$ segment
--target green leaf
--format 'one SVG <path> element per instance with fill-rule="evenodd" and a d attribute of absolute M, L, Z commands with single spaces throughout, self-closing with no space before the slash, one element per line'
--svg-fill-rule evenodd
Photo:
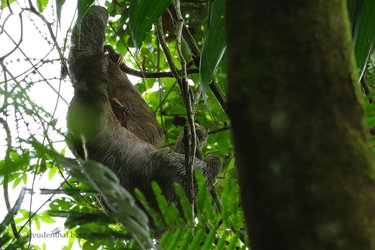
<path fill-rule="evenodd" d="M 49 215 L 47 214 L 49 213 L 45 212 L 39 216 L 41 217 L 40 218 L 43 222 L 48 223 L 52 223 L 57 222 Z"/>
<path fill-rule="evenodd" d="M 216 230 L 211 230 L 208 236 L 206 237 L 205 242 L 202 248 L 203 249 L 210 249 L 212 246 L 212 244 L 214 240 L 216 232 Z"/>
<path fill-rule="evenodd" d="M 1 2 L 0 9 L 4 9 L 4 8 L 8 7 L 7 0 L 1 0 Z M 10 4 L 14 2 L 14 0 L 10 0 L 9 2 Z"/>
<path fill-rule="evenodd" d="M 147 212 L 151 217 L 157 228 L 160 228 L 164 226 L 163 220 L 158 212 L 150 206 L 144 195 L 143 195 L 139 189 L 135 189 L 135 195 Z"/>
<path fill-rule="evenodd" d="M 100 163 L 89 160 L 79 165 L 75 160 L 64 157 L 52 149 L 47 148 L 47 147 L 35 140 L 30 141 L 30 142 L 36 150 L 37 155 L 48 155 L 54 159 L 58 164 L 70 170 L 74 177 L 80 179 L 80 181 L 87 182 L 98 191 L 104 201 L 110 208 L 113 212 L 117 221 L 123 224 L 132 235 L 139 245 L 149 248 L 153 245 L 153 243 L 149 235 L 148 218 L 146 214 L 137 206 L 134 199 L 130 193 L 120 185 L 120 181 L 115 173 L 114 173 L 107 167 Z"/>
<path fill-rule="evenodd" d="M 202 229 L 200 227 L 196 232 L 190 245 L 188 249 L 191 250 L 199 249 L 198 247 L 200 243 L 204 233 Z"/>
<path fill-rule="evenodd" d="M 348 7 L 352 29 L 352 37 L 355 56 L 359 73 L 359 81 L 362 77 L 371 51 L 372 45 L 375 41 L 375 20 L 374 16 L 375 10 L 375 1 L 352 0 L 348 0 Z"/>
<path fill-rule="evenodd" d="M 183 233 L 182 229 L 178 228 L 174 233 L 174 234 L 171 240 L 169 241 L 167 250 L 172 250 L 177 249 L 177 246 L 180 241 L 181 237 L 182 235 L 183 237 Z"/>
<path fill-rule="evenodd" d="M 34 218 L 35 223 L 38 230 L 40 231 L 41 226 L 39 216 L 37 215 L 35 215 Z"/>
<path fill-rule="evenodd" d="M 95 0 L 78 0 L 78 4 L 77 5 L 78 9 L 77 26 L 77 30 L 79 36 L 80 34 L 81 26 L 81 22 L 83 18 L 83 17 L 87 11 L 90 6 L 91 6 L 94 1 Z"/>
<path fill-rule="evenodd" d="M 216 247 L 218 249 L 224 249 L 225 242 L 228 234 L 228 231 L 226 230 L 225 229 L 222 235 L 221 235 Z"/>
<path fill-rule="evenodd" d="M 10 154 L 11 159 L 15 162 L 16 165 L 19 161 L 20 163 L 20 155 L 15 151 L 11 151 Z"/>
<path fill-rule="evenodd" d="M 189 232 L 185 232 L 185 234 L 181 240 L 179 245 L 179 249 L 187 249 L 188 244 L 191 240 L 192 235 L 191 232 L 187 231 Z"/>
<path fill-rule="evenodd" d="M 63 4 L 64 6 L 65 0 L 56 0 L 56 12 L 58 21 L 58 25 L 59 25 L 61 21 L 61 16 L 62 8 Z"/>
<path fill-rule="evenodd" d="M 347 6 L 349 14 L 349 16 L 351 24 L 351 29 L 353 41 L 353 46 L 355 46 L 355 44 L 358 34 L 359 20 L 362 12 L 364 0 L 347 0 Z"/>
<path fill-rule="evenodd" d="M 22 177 L 19 177 L 15 179 L 13 183 L 13 189 L 19 185 L 22 179 Z"/>
<path fill-rule="evenodd" d="M 27 174 L 24 174 L 22 178 L 24 186 L 25 184 L 26 186 L 27 180 Z"/>
<path fill-rule="evenodd" d="M 228 250 L 235 249 L 236 245 L 238 241 L 238 236 L 236 235 L 234 235 L 229 244 L 228 248 L 227 248 Z"/>
<path fill-rule="evenodd" d="M 19 210 L 24 198 L 26 191 L 27 190 L 23 188 L 21 191 L 19 196 L 12 209 L 8 212 L 3 220 L 0 224 L 0 233 L 2 233 L 5 229 L 11 222 L 13 218 L 17 213 Z"/>
<path fill-rule="evenodd" d="M 37 0 L 37 7 L 40 13 L 43 12 L 43 11 L 46 7 L 48 3 L 48 0 Z"/>
<path fill-rule="evenodd" d="M 171 1 L 172 0 L 132 0 L 131 2 L 129 16 L 129 27 L 130 31 L 134 44 L 138 49 L 141 47 L 142 43 L 145 39 L 151 28 L 151 27 L 167 8 Z"/>
<path fill-rule="evenodd" d="M 56 166 L 54 166 L 50 168 L 49 170 L 48 177 L 50 181 L 54 176 L 58 169 Z"/>
<path fill-rule="evenodd" d="M 184 189 L 183 189 L 181 185 L 175 184 L 176 192 L 180 198 L 180 201 L 184 216 L 188 224 L 193 224 L 193 217 L 192 212 L 191 205 L 187 196 Z"/>
<path fill-rule="evenodd" d="M 207 36 L 204 45 L 202 52 L 200 64 L 200 81 L 202 85 L 203 96 L 205 97 L 207 87 L 213 79 L 216 70 L 223 56 L 226 49 L 225 38 L 224 24 L 225 0 L 215 0 L 213 4 L 213 8 L 211 13 L 210 22 L 211 27 L 208 28 Z"/>
<path fill-rule="evenodd" d="M 165 232 L 163 234 L 159 242 L 160 246 L 166 246 L 170 241 L 173 236 L 172 232 L 170 229 Z"/>
<path fill-rule="evenodd" d="M 179 224 L 183 224 L 183 221 L 179 215 L 179 212 L 175 204 L 169 204 L 165 196 L 164 196 L 160 187 L 154 180 L 151 184 L 153 192 L 154 192 L 157 201 L 162 214 L 165 220 L 168 225 Z"/>

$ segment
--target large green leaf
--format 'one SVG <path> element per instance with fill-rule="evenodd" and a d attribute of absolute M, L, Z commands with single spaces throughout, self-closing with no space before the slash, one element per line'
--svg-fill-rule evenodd
<path fill-rule="evenodd" d="M 152 25 L 161 15 L 165 11 L 169 4 L 170 4 L 171 0 L 132 0 L 131 3 L 129 17 L 129 27 L 134 44 L 138 49 L 141 47 L 142 43 L 146 37 L 150 30 Z"/>
<path fill-rule="evenodd" d="M 372 45 L 375 40 L 375 20 L 374 16 L 375 12 L 375 1 L 371 0 L 348 0 L 347 2 L 350 18 L 352 30 L 352 37 L 355 56 L 359 73 L 359 80 L 360 80 L 364 72 L 371 51 Z"/>
<path fill-rule="evenodd" d="M 78 10 L 77 25 L 77 31 L 79 36 L 80 34 L 81 26 L 81 22 L 83 17 L 87 11 L 90 6 L 91 6 L 94 1 L 95 0 L 78 0 L 77 5 Z"/>
<path fill-rule="evenodd" d="M 202 52 L 200 64 L 200 79 L 202 87 L 203 92 L 205 95 L 207 87 L 213 79 L 214 74 L 218 65 L 222 58 L 226 48 L 225 39 L 224 22 L 225 0 L 215 0 L 213 6 L 210 19 L 210 26 L 208 29 L 206 40 Z"/>
<path fill-rule="evenodd" d="M 360 16 L 362 11 L 364 0 L 347 0 L 347 6 L 349 14 L 349 16 L 351 24 L 351 30 L 352 34 L 353 46 L 355 46 L 355 42 L 357 38 L 358 32 L 359 23 L 358 21 Z"/>
<path fill-rule="evenodd" d="M 61 20 L 61 13 L 63 4 L 64 6 L 65 0 L 56 0 L 56 11 L 57 15 L 58 23 L 59 25 Z"/>

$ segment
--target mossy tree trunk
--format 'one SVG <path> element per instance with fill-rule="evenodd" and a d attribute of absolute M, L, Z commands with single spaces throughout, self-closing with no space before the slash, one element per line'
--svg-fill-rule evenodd
<path fill-rule="evenodd" d="M 339 0 L 322 1 L 302 0 L 254 0 L 227 1 L 226 22 L 228 46 L 228 66 L 229 88 L 228 98 L 229 114 L 232 121 L 237 164 L 239 173 L 243 208 L 245 213 L 252 250 L 310 250 L 335 249 L 360 250 L 375 249 L 375 198 L 374 171 L 371 152 L 368 142 L 363 110 L 358 95 L 345 1 Z"/>

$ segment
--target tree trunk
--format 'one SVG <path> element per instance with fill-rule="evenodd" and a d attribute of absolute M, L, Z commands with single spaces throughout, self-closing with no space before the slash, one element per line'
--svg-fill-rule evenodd
<path fill-rule="evenodd" d="M 374 171 L 364 118 L 364 112 L 359 100 L 358 89 L 354 82 L 355 72 L 345 1 L 337 0 L 326 1 L 302 0 L 236 0 L 227 2 L 226 22 L 228 46 L 229 114 L 232 121 L 237 164 L 239 173 L 242 199 L 252 250 L 308 250 L 337 249 L 360 250 L 375 249 L 375 200 Z"/>

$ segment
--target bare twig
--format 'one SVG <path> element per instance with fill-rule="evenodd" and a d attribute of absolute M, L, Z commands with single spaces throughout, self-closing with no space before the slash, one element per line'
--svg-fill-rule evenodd
<path fill-rule="evenodd" d="M 19 47 L 18 48 L 18 49 L 27 60 L 32 66 L 34 68 L 35 72 L 37 72 L 46 83 L 61 99 L 65 104 L 69 104 L 68 103 L 65 99 L 65 98 L 61 96 L 61 95 L 52 85 L 43 75 L 38 69 L 35 63 L 33 63 L 23 50 Z M 17 44 L 7 31 L 4 30 L 4 32 L 8 37 L 14 44 Z M 14 76 L 11 77 L 17 82 Z M 8 70 L 9 74 L 12 74 L 9 72 Z M 0 62 L 1 64 L 1 60 Z"/>
<path fill-rule="evenodd" d="M 6 54 L 0 57 L 0 61 L 2 61 L 7 57 L 9 56 L 17 50 L 21 44 L 23 40 L 23 26 L 22 13 L 23 12 L 19 13 L 20 25 L 21 28 L 20 33 L 20 38 L 18 42 L 16 43 L 14 48 Z"/>
<path fill-rule="evenodd" d="M 174 77 L 173 72 L 146 72 L 138 71 L 127 66 L 126 65 L 125 63 L 121 63 L 120 67 L 122 71 L 123 71 L 128 74 L 139 77 L 146 78 L 163 78 Z M 188 69 L 187 72 L 189 74 L 195 74 L 199 73 L 199 69 Z M 181 70 L 177 70 L 177 71 L 180 75 L 182 72 Z"/>
<path fill-rule="evenodd" d="M 219 128 L 218 128 L 211 130 L 207 131 L 208 134 L 215 134 L 220 132 L 225 131 L 230 129 L 230 126 L 226 125 L 226 126 Z"/>
<path fill-rule="evenodd" d="M 53 41 L 60 58 L 61 63 L 62 67 L 66 68 L 67 69 L 66 61 L 63 54 L 61 49 L 58 43 L 55 35 L 52 29 L 52 23 L 48 22 L 46 18 L 40 13 L 36 10 L 34 6 L 29 1 L 30 5 L 30 8 L 28 9 L 27 8 L 24 10 L 29 10 L 32 13 L 39 17 L 46 25 L 51 37 Z"/>
<path fill-rule="evenodd" d="M 189 50 L 192 55 L 194 63 L 196 67 L 199 67 L 200 59 L 200 51 L 195 41 L 195 40 L 189 30 L 185 24 L 183 24 L 183 28 L 182 33 L 183 38 Z M 176 9 L 171 6 L 167 9 L 167 10 L 174 24 L 177 25 L 178 16 L 177 15 Z"/>
<path fill-rule="evenodd" d="M 7 4 L 7 6 L 11 14 L 13 14 L 13 9 L 12 11 L 10 0 L 6 0 Z"/>

